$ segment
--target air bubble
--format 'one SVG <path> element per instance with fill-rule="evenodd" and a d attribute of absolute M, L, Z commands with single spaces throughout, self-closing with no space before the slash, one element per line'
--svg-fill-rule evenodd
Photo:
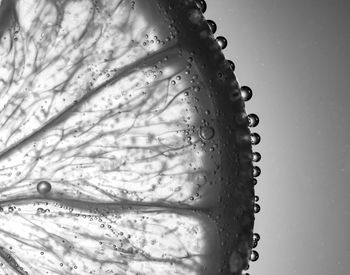
<path fill-rule="evenodd" d="M 215 133 L 214 129 L 212 127 L 206 126 L 205 127 L 201 127 L 200 130 L 199 134 L 201 139 L 204 140 L 208 140 L 212 139 Z"/>
<path fill-rule="evenodd" d="M 205 13 L 207 9 L 207 5 L 205 1 L 203 0 L 197 0 L 195 1 L 197 6 L 201 11 L 203 13 Z"/>
<path fill-rule="evenodd" d="M 245 101 L 249 101 L 252 97 L 253 93 L 251 89 L 252 88 L 250 88 L 247 86 L 242 86 L 241 89 L 241 95 L 243 100 Z"/>
<path fill-rule="evenodd" d="M 249 114 L 248 117 L 249 123 L 249 127 L 256 127 L 259 123 L 259 117 L 257 115 L 252 113 L 253 114 Z"/>
<path fill-rule="evenodd" d="M 233 72 L 235 69 L 235 65 L 233 61 L 229 60 L 226 61 L 229 63 L 230 67 L 232 70 Z"/>
<path fill-rule="evenodd" d="M 217 29 L 216 23 L 215 22 L 211 20 L 207 20 L 207 22 L 212 33 L 215 33 Z"/>
<path fill-rule="evenodd" d="M 259 213 L 261 209 L 260 205 L 258 204 L 254 204 L 254 213 Z"/>
<path fill-rule="evenodd" d="M 221 49 L 225 49 L 226 48 L 228 43 L 226 38 L 222 36 L 219 36 L 216 38 L 221 48 Z"/>
<path fill-rule="evenodd" d="M 253 241 L 257 241 L 257 243 L 260 239 L 260 235 L 258 233 L 254 233 L 253 236 Z"/>
<path fill-rule="evenodd" d="M 49 193 L 51 189 L 51 184 L 49 182 L 45 181 L 40 181 L 37 185 L 37 189 L 38 193 L 42 194 L 43 195 Z"/>
<path fill-rule="evenodd" d="M 261 173 L 261 169 L 257 166 L 254 166 L 253 169 L 253 175 L 254 177 L 258 177 Z"/>
<path fill-rule="evenodd" d="M 251 141 L 252 145 L 256 145 L 260 143 L 261 138 L 260 138 L 259 134 L 255 133 L 252 133 L 251 136 Z"/>
<path fill-rule="evenodd" d="M 259 256 L 258 252 L 254 250 L 251 251 L 250 259 L 252 262 L 253 260 L 253 262 L 258 260 Z"/>
<path fill-rule="evenodd" d="M 255 152 L 254 151 L 252 160 L 255 162 L 259 162 L 261 159 L 261 154 L 259 152 Z"/>

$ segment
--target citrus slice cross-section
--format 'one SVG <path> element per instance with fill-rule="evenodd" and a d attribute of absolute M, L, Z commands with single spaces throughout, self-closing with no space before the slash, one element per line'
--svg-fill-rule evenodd
<path fill-rule="evenodd" d="M 247 265 L 253 241 L 254 209 L 254 198 L 251 136 L 243 99 L 230 62 L 225 59 L 221 50 L 225 41 L 214 39 L 212 24 L 208 24 L 203 15 L 204 1 L 176 0 L 119 1 L 105 0 L 54 1 L 50 0 L 2 0 L 0 8 L 0 274 L 54 274 L 171 274 L 240 274 Z"/>

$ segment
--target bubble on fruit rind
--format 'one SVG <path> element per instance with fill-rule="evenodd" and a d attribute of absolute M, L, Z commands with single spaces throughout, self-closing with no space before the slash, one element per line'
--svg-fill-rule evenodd
<path fill-rule="evenodd" d="M 232 183 L 225 186 L 221 192 L 222 199 L 221 204 L 226 206 L 226 209 L 221 209 L 212 215 L 220 229 L 220 236 L 222 244 L 222 257 L 221 267 L 224 274 L 228 274 L 230 268 L 237 272 L 241 271 L 248 262 L 250 253 L 248 244 L 251 242 L 254 223 L 254 211 L 251 203 L 254 198 L 253 167 L 251 158 L 240 158 L 241 155 L 252 155 L 251 133 L 248 126 L 249 122 L 245 109 L 245 105 L 238 82 L 233 71 L 232 64 L 226 61 L 221 48 L 213 35 L 206 35 L 211 31 L 207 21 L 203 20 L 192 21 L 184 16 L 186 11 L 176 14 L 171 14 L 177 28 L 179 44 L 183 50 L 192 53 L 192 67 L 197 69 L 205 87 L 209 89 L 213 106 L 211 113 L 216 115 L 215 122 L 215 138 L 222 144 L 226 144 L 221 149 L 222 172 L 228 177 L 227 181 Z M 243 208 L 244 210 L 241 215 L 232 215 L 232 209 Z M 170 1 L 181 9 L 179 1 Z M 235 121 L 235 117 L 241 117 L 240 122 Z M 192 9 L 190 1 L 188 1 L 188 8 Z M 230 267 L 230 256 L 233 263 Z M 239 180 L 243 184 L 236 184 Z M 199 14 L 196 18 L 202 18 Z M 239 247 L 240 252 L 236 252 Z"/>

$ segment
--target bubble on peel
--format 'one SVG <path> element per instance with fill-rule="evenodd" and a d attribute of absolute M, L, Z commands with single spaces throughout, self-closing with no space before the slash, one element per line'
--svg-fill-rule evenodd
<path fill-rule="evenodd" d="M 259 117 L 255 114 L 250 114 L 248 115 L 249 127 L 256 127 L 259 123 Z"/>
<path fill-rule="evenodd" d="M 258 260 L 259 256 L 258 252 L 254 250 L 252 250 L 250 256 L 250 260 L 253 261 L 253 262 Z"/>
<path fill-rule="evenodd" d="M 196 0 L 195 2 L 197 6 L 201 11 L 203 13 L 205 13 L 207 9 L 207 5 L 205 1 L 203 0 Z"/>
<path fill-rule="evenodd" d="M 38 193 L 43 194 L 43 195 L 49 193 L 51 190 L 51 184 L 49 182 L 45 181 L 40 181 L 37 185 L 37 189 Z"/>
<path fill-rule="evenodd" d="M 251 136 L 251 141 L 252 145 L 256 145 L 259 144 L 261 139 L 259 134 L 255 133 L 252 133 Z"/>
<path fill-rule="evenodd" d="M 226 48 L 228 43 L 226 38 L 222 36 L 220 36 L 216 38 L 218 42 L 220 47 L 222 48 L 220 49 L 224 49 Z"/>
<path fill-rule="evenodd" d="M 254 213 L 257 213 L 255 214 L 259 213 L 261 208 L 259 204 L 255 204 L 254 207 Z"/>
<path fill-rule="evenodd" d="M 255 162 L 259 162 L 261 159 L 261 154 L 258 152 L 254 152 L 253 155 L 253 161 Z"/>
<path fill-rule="evenodd" d="M 242 86 L 241 89 L 241 96 L 244 101 L 249 101 L 252 97 L 253 93 L 251 89 L 252 88 L 250 88 L 247 86 Z"/>
<path fill-rule="evenodd" d="M 235 71 L 235 65 L 233 61 L 231 60 L 227 60 L 227 63 L 228 61 L 230 68 L 233 70 L 231 71 Z"/>
<path fill-rule="evenodd" d="M 260 239 L 260 235 L 258 233 L 254 233 L 253 236 L 253 241 L 257 241 L 257 243 Z"/>
<path fill-rule="evenodd" d="M 212 33 L 215 33 L 217 29 L 216 23 L 215 22 L 211 20 L 207 20 L 207 24 L 208 24 L 210 29 Z"/>
<path fill-rule="evenodd" d="M 199 133 L 201 139 L 204 140 L 209 140 L 213 138 L 215 133 L 214 129 L 213 128 L 208 126 L 203 126 L 205 127 L 201 127 Z"/>
<path fill-rule="evenodd" d="M 254 166 L 253 169 L 253 177 L 257 177 L 261 174 L 261 170 L 258 166 Z"/>

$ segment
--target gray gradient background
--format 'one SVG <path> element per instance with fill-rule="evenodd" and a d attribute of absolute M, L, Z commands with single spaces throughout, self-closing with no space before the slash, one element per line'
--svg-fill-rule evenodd
<path fill-rule="evenodd" d="M 262 121 L 253 131 L 258 132 L 262 138 L 261 143 L 253 148 L 262 154 L 262 159 L 259 165 L 262 170 L 255 193 L 260 196 L 261 212 L 256 215 L 256 231 L 262 236 L 257 249 L 260 255 L 259 261 L 251 264 L 248 272 L 252 275 L 280 274 L 337 275 L 350 274 L 350 133 L 349 129 L 350 115 L 350 54 L 350 0 L 207 0 L 208 8 L 205 18 L 214 20 L 218 27 L 216 34 L 225 36 L 228 40 L 228 46 L 224 51 L 226 58 L 231 59 L 236 63 L 236 74 L 240 84 L 250 86 L 254 93 L 253 97 L 246 105 L 247 113 L 257 113 Z"/>

